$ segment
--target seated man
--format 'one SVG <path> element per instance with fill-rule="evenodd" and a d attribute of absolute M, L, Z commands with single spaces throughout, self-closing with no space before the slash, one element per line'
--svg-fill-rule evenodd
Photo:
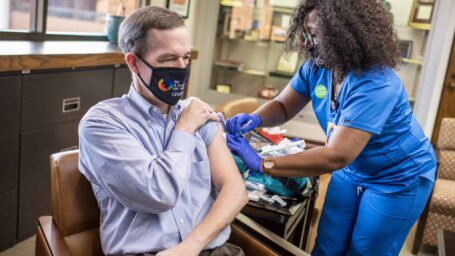
<path fill-rule="evenodd" d="M 145 7 L 137 10 L 127 17 L 120 27 L 119 44 L 132 75 L 132 85 L 128 94 L 122 97 L 106 100 L 91 108 L 82 120 L 79 127 L 80 145 L 80 170 L 90 181 L 100 209 L 100 232 L 103 252 L 108 255 L 147 255 L 151 254 L 164 255 L 244 255 L 240 248 L 226 243 L 230 233 L 229 225 L 248 200 L 241 177 L 227 147 L 218 118 L 209 105 L 196 98 L 179 102 L 188 79 L 190 54 L 191 50 L 188 32 L 181 18 L 174 12 L 159 7 Z"/>

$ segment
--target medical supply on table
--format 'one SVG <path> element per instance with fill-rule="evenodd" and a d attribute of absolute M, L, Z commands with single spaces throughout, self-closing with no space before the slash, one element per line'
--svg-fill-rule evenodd
<path fill-rule="evenodd" d="M 245 185 L 247 189 L 258 190 L 262 191 L 266 191 L 264 184 L 259 183 L 255 182 L 252 182 L 247 180 L 246 182 L 245 180 Z"/>
<path fill-rule="evenodd" d="M 270 197 L 269 197 L 266 195 L 260 195 L 260 199 L 265 201 L 271 204 L 272 204 L 276 201 Z"/>
<path fill-rule="evenodd" d="M 304 140 L 292 141 L 291 142 L 288 138 L 281 143 L 277 145 L 266 145 L 259 149 L 259 152 L 261 156 L 280 156 L 295 153 L 301 152 L 305 148 L 305 144 Z M 276 152 L 281 150 L 285 152 Z"/>
<path fill-rule="evenodd" d="M 285 207 L 287 204 L 281 197 L 277 195 L 273 195 L 271 198 L 275 200 L 276 203 L 277 201 L 278 205 L 279 203 L 281 207 Z"/>
<path fill-rule="evenodd" d="M 247 190 L 247 194 L 249 199 L 253 201 L 257 202 L 259 201 L 261 196 L 265 194 L 265 191 L 257 190 Z"/>

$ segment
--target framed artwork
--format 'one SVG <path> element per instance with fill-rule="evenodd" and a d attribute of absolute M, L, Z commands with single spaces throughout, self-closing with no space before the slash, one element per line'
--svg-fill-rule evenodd
<path fill-rule="evenodd" d="M 223 93 L 230 93 L 231 91 L 231 85 L 229 84 L 217 84 L 216 87 L 216 91 Z"/>
<path fill-rule="evenodd" d="M 428 30 L 431 28 L 431 21 L 433 13 L 434 5 L 436 0 L 414 0 L 411 12 L 408 26 L 419 29 Z"/>
<path fill-rule="evenodd" d="M 223 31 L 223 35 L 225 36 L 229 36 L 230 32 L 231 15 L 230 13 L 227 13 L 224 18 Z"/>
<path fill-rule="evenodd" d="M 281 54 L 280 58 L 279 58 L 276 70 L 277 71 L 290 74 L 294 74 L 296 70 L 298 61 L 299 59 L 298 52 L 289 52 L 283 51 Z"/>
<path fill-rule="evenodd" d="M 412 48 L 413 42 L 409 40 L 400 40 L 399 43 L 399 47 L 400 53 L 402 58 L 405 58 L 410 59 L 412 56 Z"/>
<path fill-rule="evenodd" d="M 191 0 L 168 0 L 167 3 L 167 8 L 177 13 L 183 18 L 188 18 L 189 13 L 190 1 Z"/>
<path fill-rule="evenodd" d="M 284 42 L 286 40 L 287 34 L 287 28 L 278 26 L 272 26 L 271 40 L 274 41 L 280 42 Z"/>

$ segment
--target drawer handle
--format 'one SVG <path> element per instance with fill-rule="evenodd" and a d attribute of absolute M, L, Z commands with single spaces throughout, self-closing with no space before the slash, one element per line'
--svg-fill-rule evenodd
<path fill-rule="evenodd" d="M 63 113 L 65 113 L 77 111 L 80 109 L 80 97 L 74 97 L 76 98 L 71 98 L 63 99 L 62 112 Z"/>
<path fill-rule="evenodd" d="M 78 145 L 73 145 L 75 146 L 71 146 L 66 148 L 61 149 L 60 152 L 68 151 L 78 149 Z"/>

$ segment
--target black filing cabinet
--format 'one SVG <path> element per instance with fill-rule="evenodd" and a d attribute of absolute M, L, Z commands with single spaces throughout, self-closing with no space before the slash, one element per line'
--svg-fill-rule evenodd
<path fill-rule="evenodd" d="M 16 228 L 17 214 L 18 168 L 19 156 L 19 137 L 20 123 L 21 75 L 6 75 L 0 77 L 0 221 L 0 250 L 14 244 L 17 232 Z"/>
<path fill-rule="evenodd" d="M 131 74 L 129 68 L 126 66 L 119 66 L 121 67 L 115 68 L 115 69 L 113 89 L 113 97 L 121 97 L 123 94 L 127 94 L 129 90 L 130 86 L 132 82 Z"/>
<path fill-rule="evenodd" d="M 78 144 L 78 137 L 77 130 L 80 119 L 90 107 L 103 100 L 111 97 L 114 73 L 114 68 L 98 68 L 100 69 L 61 71 L 23 75 L 23 82 L 21 128 L 20 159 L 18 234 L 18 239 L 21 240 L 35 233 L 37 220 L 39 216 L 51 214 L 50 183 L 50 172 L 49 157 L 52 153 L 77 148 Z"/>

